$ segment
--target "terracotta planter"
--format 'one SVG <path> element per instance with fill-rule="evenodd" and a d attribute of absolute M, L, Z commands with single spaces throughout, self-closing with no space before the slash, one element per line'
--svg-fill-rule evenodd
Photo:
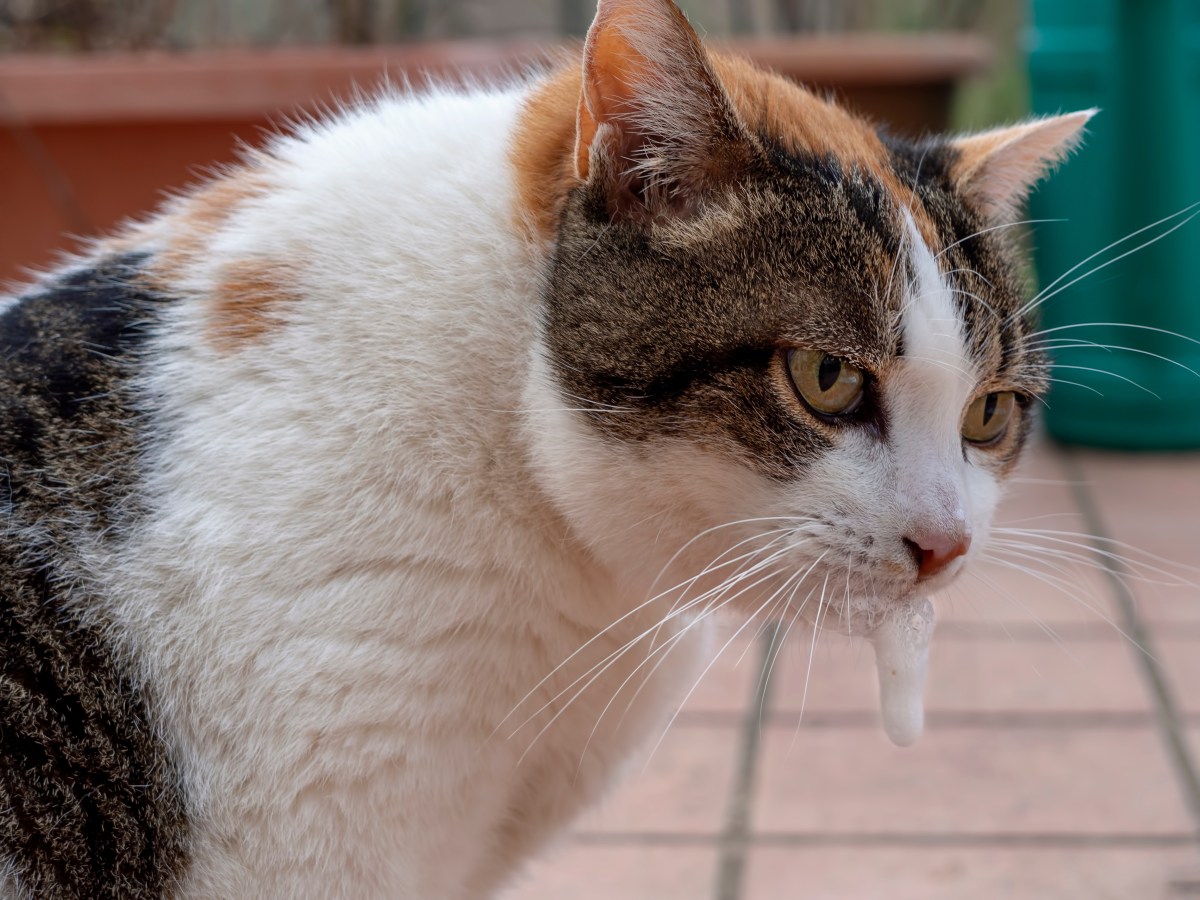
<path fill-rule="evenodd" d="M 237 142 L 257 143 L 273 123 L 379 84 L 383 75 L 419 83 L 427 77 L 484 77 L 548 59 L 556 53 L 529 43 L 457 42 L 368 49 L 324 48 L 178 55 L 14 56 L 0 59 L 0 282 L 20 277 L 23 269 L 51 264 L 57 252 L 75 245 L 64 233 L 93 234 L 156 206 L 165 191 L 196 181 L 208 166 L 232 160 Z M 734 43 L 733 48 L 804 83 L 835 91 L 847 102 L 904 133 L 944 129 L 954 82 L 985 67 L 990 56 L 982 42 L 958 35 L 914 38 L 787 39 Z"/>

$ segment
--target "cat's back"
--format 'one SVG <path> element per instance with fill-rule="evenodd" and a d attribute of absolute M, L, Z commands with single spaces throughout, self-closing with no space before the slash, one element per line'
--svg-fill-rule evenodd
<path fill-rule="evenodd" d="M 140 367 L 138 356 L 162 307 L 161 299 L 137 281 L 138 258 L 117 258 L 51 278 L 0 311 L 0 897 L 20 896 L 16 884 L 38 896 L 155 896 L 170 883 L 182 859 L 185 833 L 182 799 L 168 758 L 148 719 L 145 696 L 104 636 L 108 621 L 93 582 L 94 547 L 117 539 L 134 517 L 139 465 L 137 415 L 130 385 Z"/>
<path fill-rule="evenodd" d="M 259 682 L 229 673 L 238 653 L 247 665 L 291 641 L 371 646 L 381 610 L 392 616 L 402 573 L 380 568 L 407 531 L 423 535 L 408 545 L 418 561 L 460 557 L 472 526 L 486 554 L 500 521 L 472 523 L 458 500 L 488 476 L 520 493 L 514 436 L 537 277 L 515 209 L 508 151 L 523 92 L 515 89 L 384 96 L 326 121 L 304 124 L 245 161 L 0 305 L 0 896 L 161 896 L 186 877 L 196 844 L 195 810 L 206 785 L 254 781 L 259 747 L 291 752 L 284 724 L 269 728 L 257 692 L 299 690 L 313 669 L 279 669 Z M 379 663 L 379 697 L 368 697 L 347 728 L 370 727 L 394 700 L 394 665 Z M 218 813 L 210 813 L 200 840 L 234 839 Z M 228 717 L 223 734 L 186 716 Z M 349 667 L 331 663 L 324 677 L 353 679 Z M 488 363 L 485 378 L 462 363 L 472 355 Z M 291 605 L 287 627 L 274 621 L 284 603 Z"/>

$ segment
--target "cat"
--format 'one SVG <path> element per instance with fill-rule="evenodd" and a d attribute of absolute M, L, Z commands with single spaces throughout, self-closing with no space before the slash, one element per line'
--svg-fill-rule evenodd
<path fill-rule="evenodd" d="M 711 622 L 721 608 L 755 624 L 772 617 L 864 633 L 887 611 L 947 585 L 977 553 L 1049 376 L 1025 312 L 1018 248 L 1006 229 L 1030 187 L 1079 142 L 1088 111 L 957 138 L 901 139 L 794 84 L 704 47 L 671 0 L 602 0 L 578 63 L 501 85 L 391 93 L 298 127 L 145 220 L 122 228 L 0 306 L 0 659 L 0 897 L 489 898 L 612 782 L 630 754 L 663 727 L 712 655 Z"/>

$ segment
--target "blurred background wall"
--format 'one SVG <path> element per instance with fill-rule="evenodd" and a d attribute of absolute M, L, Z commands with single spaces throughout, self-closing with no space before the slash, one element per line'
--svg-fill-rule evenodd
<path fill-rule="evenodd" d="M 344 98 L 357 86 L 372 87 L 382 73 L 419 78 L 423 71 L 486 74 L 538 60 L 537 48 L 579 39 L 595 13 L 593 0 L 0 0 L 0 282 L 20 280 L 27 269 L 45 266 L 83 237 L 105 231 L 120 219 L 152 209 L 168 191 L 203 178 L 205 167 L 233 159 L 237 143 L 258 143 L 287 116 Z M 734 39 L 761 63 L 836 94 L 867 113 L 910 133 L 951 127 L 966 128 L 1019 118 L 1027 109 L 1028 88 L 1017 43 L 1022 24 L 1022 5 L 998 0 L 685 0 L 680 4 L 700 31 L 713 40 Z"/>
<path fill-rule="evenodd" d="M 584 33 L 595 10 L 595 0 L 6 0 L 0 7 L 0 50 L 74 50 L 181 49 L 241 45 L 268 46 L 286 44 L 343 43 L 357 44 L 454 37 L 549 37 Z M 1023 13 L 1022 4 L 995 0 L 683 0 L 680 4 L 695 26 L 712 35 L 864 31 L 981 30 L 1004 42 L 1010 42 Z"/>
<path fill-rule="evenodd" d="M 0 0 L 0 283 L 20 281 L 121 220 L 152 210 L 169 191 L 194 183 L 237 156 L 238 144 L 259 144 L 296 114 L 317 113 L 389 78 L 420 82 L 426 75 L 488 77 L 543 63 L 576 47 L 595 10 L 591 0 Z M 1039 114 L 1100 105 L 1084 152 L 1035 196 L 1033 218 L 1071 220 L 1067 226 L 1041 223 L 1031 236 L 1043 285 L 1092 253 L 1200 199 L 1200 16 L 1197 0 L 811 0 L 679 0 L 695 26 L 711 40 L 824 92 L 902 134 L 975 129 Z M 1167 218 L 1181 232 L 1101 269 L 1102 275 L 1068 287 L 1044 308 L 1062 374 L 1046 421 L 1061 439 L 1123 447 L 1200 447 L 1200 417 L 1179 414 L 1199 398 L 1200 343 L 1200 276 L 1191 261 L 1200 250 L 1200 227 Z"/>

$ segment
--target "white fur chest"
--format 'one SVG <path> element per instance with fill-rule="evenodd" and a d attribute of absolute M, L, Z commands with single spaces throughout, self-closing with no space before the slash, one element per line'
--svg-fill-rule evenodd
<path fill-rule="evenodd" d="M 161 365 L 150 387 L 166 427 L 151 456 L 152 517 L 109 566 L 113 611 L 123 645 L 152 686 L 161 725 L 179 761 L 192 819 L 192 862 L 183 887 L 185 896 L 474 898 L 495 889 L 517 863 L 598 792 L 682 684 L 692 657 L 682 646 L 624 717 L 600 715 L 621 684 L 632 694 L 640 683 L 637 646 L 597 674 L 597 667 L 662 613 L 649 608 L 588 643 L 631 606 L 623 588 L 571 534 L 530 473 L 525 394 L 535 347 L 541 259 L 514 223 L 508 140 L 522 96 L 515 92 L 393 100 L 280 146 L 271 193 L 248 205 L 215 237 L 206 261 L 188 270 L 186 296 L 160 345 Z M 288 262 L 289 305 L 264 340 L 229 351 L 208 339 L 210 303 L 231 260 Z"/>

